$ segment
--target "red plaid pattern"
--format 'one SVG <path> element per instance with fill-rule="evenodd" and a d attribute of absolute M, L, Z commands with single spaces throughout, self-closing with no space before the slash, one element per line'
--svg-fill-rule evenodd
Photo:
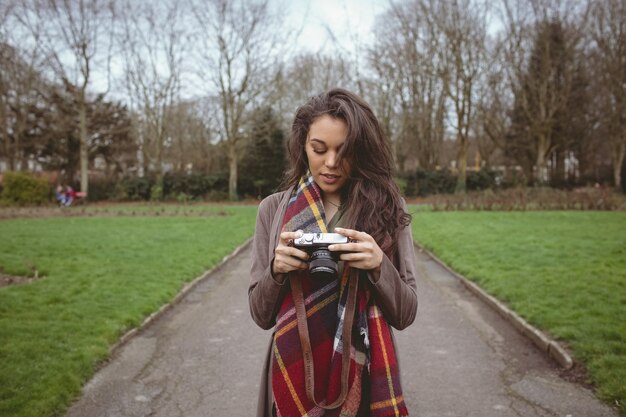
<path fill-rule="evenodd" d="M 388 325 L 369 290 L 367 278 L 346 267 L 341 279 L 311 279 L 307 271 L 297 271 L 301 280 L 307 314 L 307 320 L 315 367 L 315 398 L 319 404 L 329 404 L 336 400 L 340 394 L 341 363 L 342 355 L 350 354 L 349 390 L 346 401 L 337 409 L 328 411 L 316 406 L 307 398 L 304 377 L 304 362 L 298 333 L 295 309 L 291 292 L 286 295 L 279 310 L 273 344 L 272 387 L 278 417 L 307 416 L 311 417 L 328 416 L 354 417 L 368 415 L 373 417 L 408 416 L 408 412 L 402 396 L 395 350 Z M 301 229 L 307 232 L 326 232 L 320 191 L 311 176 L 301 180 L 289 202 L 283 223 L 283 229 L 292 231 Z M 352 345 L 349 352 L 342 352 L 341 333 L 347 296 L 347 284 L 350 279 L 359 279 L 356 314 L 353 327 Z"/>

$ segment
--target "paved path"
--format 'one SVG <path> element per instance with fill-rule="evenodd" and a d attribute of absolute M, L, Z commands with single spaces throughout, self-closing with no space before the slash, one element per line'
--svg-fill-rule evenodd
<path fill-rule="evenodd" d="M 85 387 L 83 397 L 67 412 L 67 417 L 111 417 L 160 416 L 167 417 L 254 416 L 261 366 L 271 332 L 259 329 L 250 319 L 247 302 L 247 291 L 250 253 L 248 249 L 227 263 L 224 268 L 200 284 L 175 307 L 121 348 L 107 366 L 101 369 Z M 525 416 L 616 417 L 617 413 L 599 402 L 588 390 L 559 378 L 558 368 L 507 323 L 472 295 L 452 276 L 423 253 L 417 252 L 422 275 L 418 282 L 419 308 L 417 321 L 405 331 L 396 332 L 405 396 L 412 416 L 423 417 L 492 417 Z"/>

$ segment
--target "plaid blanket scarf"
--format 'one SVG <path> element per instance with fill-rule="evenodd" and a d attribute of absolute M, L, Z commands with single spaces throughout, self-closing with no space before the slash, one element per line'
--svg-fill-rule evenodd
<path fill-rule="evenodd" d="M 321 405 L 330 405 L 340 396 L 342 355 L 350 354 L 350 361 L 347 396 L 345 402 L 336 409 L 328 410 L 317 406 L 306 396 L 304 362 L 292 292 L 285 295 L 279 311 L 273 340 L 272 385 L 277 414 L 281 417 L 307 416 L 311 417 L 328 416 L 354 417 L 363 416 L 379 417 L 396 416 L 409 416 L 402 394 L 396 357 L 389 327 L 369 290 L 369 282 L 365 273 L 345 267 L 341 278 L 312 279 L 307 271 L 294 271 L 301 283 L 314 362 L 314 399 Z M 325 217 L 320 190 L 310 175 L 302 178 L 290 198 L 283 223 L 283 231 L 326 232 Z M 343 328 L 349 280 L 358 278 L 358 289 L 350 352 L 343 352 Z"/>

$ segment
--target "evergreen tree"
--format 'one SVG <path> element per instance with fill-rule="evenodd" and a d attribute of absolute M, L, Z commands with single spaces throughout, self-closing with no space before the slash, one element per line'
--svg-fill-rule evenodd
<path fill-rule="evenodd" d="M 286 165 L 285 135 L 279 124 L 278 119 L 270 107 L 263 107 L 255 111 L 252 118 L 247 144 L 241 157 L 240 166 L 241 167 L 239 188 L 242 193 L 258 197 L 264 197 L 277 190 L 281 182 Z"/>
<path fill-rule="evenodd" d="M 521 75 L 515 93 L 515 100 L 511 115 L 511 129 L 507 137 L 505 154 L 523 167 L 529 181 L 533 180 L 537 184 L 542 185 L 551 177 L 554 183 L 564 180 L 564 161 L 569 152 L 573 150 L 575 142 L 584 140 L 586 107 L 583 99 L 587 83 L 584 70 L 577 62 L 576 39 L 558 19 L 539 23 L 526 70 Z"/>

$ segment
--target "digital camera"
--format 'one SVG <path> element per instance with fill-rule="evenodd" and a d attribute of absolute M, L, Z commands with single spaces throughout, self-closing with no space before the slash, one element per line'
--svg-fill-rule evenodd
<path fill-rule="evenodd" d="M 349 243 L 350 241 L 347 237 L 336 233 L 305 233 L 300 238 L 294 239 L 293 246 L 305 251 L 309 254 L 309 271 L 311 275 L 318 276 L 337 276 L 339 255 L 346 252 L 332 252 L 327 249 L 329 245 L 334 244 Z"/>

